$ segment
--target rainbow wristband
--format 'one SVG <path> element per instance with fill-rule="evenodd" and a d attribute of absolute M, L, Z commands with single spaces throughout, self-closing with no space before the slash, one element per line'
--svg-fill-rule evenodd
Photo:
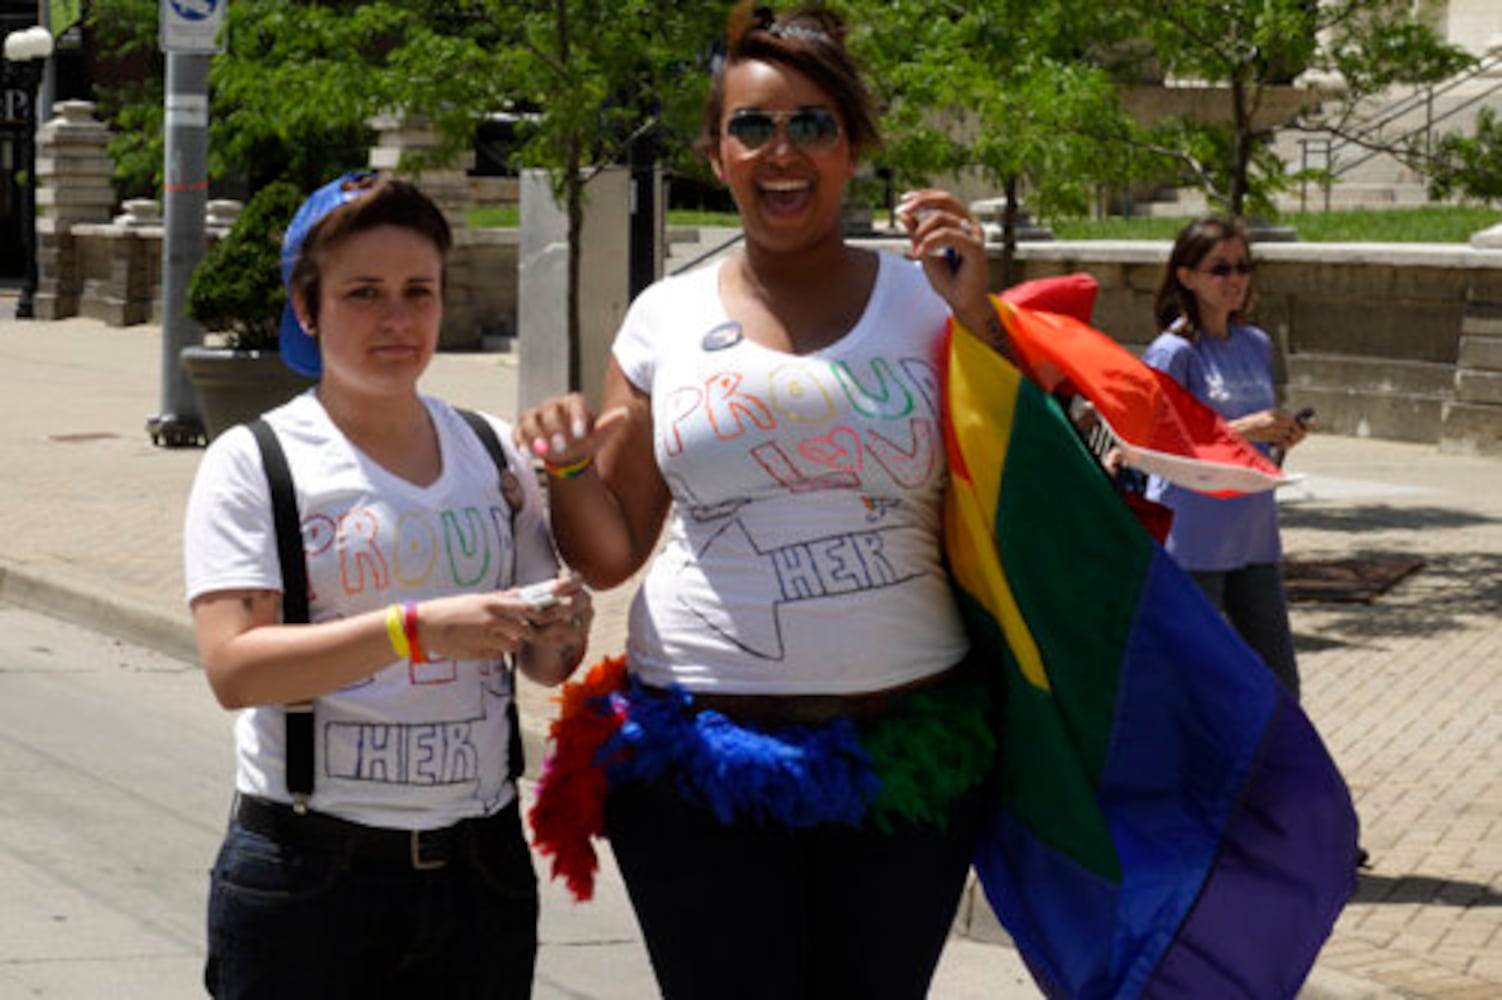
<path fill-rule="evenodd" d="M 564 464 L 553 464 L 544 460 L 543 465 L 546 472 L 549 476 L 558 479 L 573 479 L 583 474 L 594 463 L 592 454 L 572 463 Z"/>
<path fill-rule="evenodd" d="M 416 601 L 408 600 L 403 604 L 403 625 L 405 642 L 410 650 L 410 660 L 414 663 L 424 663 L 428 661 L 420 644 L 418 633 L 418 606 Z"/>
<path fill-rule="evenodd" d="M 386 630 L 392 648 L 400 659 L 410 659 L 411 651 L 404 628 L 402 605 L 392 603 L 387 610 L 385 621 Z"/>

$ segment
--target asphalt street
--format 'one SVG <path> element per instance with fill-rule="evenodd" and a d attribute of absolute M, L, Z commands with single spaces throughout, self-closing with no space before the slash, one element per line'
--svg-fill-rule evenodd
<path fill-rule="evenodd" d="M 196 664 L 0 602 L 0 813 L 0 1000 L 40 997 L 178 1000 L 205 995 L 201 986 L 207 873 L 222 834 L 232 780 L 231 717 L 215 704 Z M 603 845 L 602 870 L 594 900 L 577 905 L 559 883 L 542 880 L 543 901 L 535 995 L 538 1000 L 636 1000 L 656 995 L 648 960 L 607 845 Z M 954 937 L 935 982 L 934 995 L 959 1000 L 1037 996 L 1009 947 Z"/>

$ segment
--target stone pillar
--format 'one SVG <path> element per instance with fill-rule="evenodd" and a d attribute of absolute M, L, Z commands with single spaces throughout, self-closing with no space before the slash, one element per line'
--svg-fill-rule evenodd
<path fill-rule="evenodd" d="M 517 346 L 519 353 L 518 406 L 524 410 L 551 396 L 568 391 L 569 351 L 567 321 L 567 215 L 553 199 L 551 179 L 544 170 L 525 170 L 521 176 L 521 242 L 518 270 L 518 317 Z M 596 408 L 613 338 L 631 300 L 628 262 L 630 250 L 630 171 L 614 166 L 591 175 L 580 243 L 579 282 L 580 331 L 579 388 Z"/>
<path fill-rule="evenodd" d="M 37 164 L 38 186 L 38 284 L 34 308 L 38 319 L 57 319 L 77 313 L 81 280 L 72 233 L 75 224 L 108 223 L 115 198 L 111 180 L 114 164 L 107 150 L 110 134 L 104 125 L 93 117 L 94 103 L 82 101 L 64 101 L 53 106 L 57 114 L 39 130 Z"/>
<path fill-rule="evenodd" d="M 1443 410 L 1440 445 L 1442 450 L 1461 453 L 1495 455 L 1502 454 L 1502 287 L 1478 295 L 1474 292 L 1469 296 L 1462 322 L 1455 376 L 1453 400 L 1446 403 Z"/>
<path fill-rule="evenodd" d="M 241 201 L 230 199 L 211 199 L 206 204 L 205 226 L 208 239 L 210 244 L 222 237 L 233 227 L 244 207 Z"/>
<path fill-rule="evenodd" d="M 441 141 L 435 129 L 427 122 L 399 118 L 393 115 L 378 115 L 368 123 L 377 131 L 377 141 L 370 151 L 369 164 L 371 168 L 410 179 L 438 204 L 453 228 L 457 231 L 467 226 L 467 211 L 473 201 L 468 174 L 474 163 L 474 151 L 466 151 L 456 155 L 442 166 L 402 167 L 403 154 L 434 154 L 441 146 Z"/>

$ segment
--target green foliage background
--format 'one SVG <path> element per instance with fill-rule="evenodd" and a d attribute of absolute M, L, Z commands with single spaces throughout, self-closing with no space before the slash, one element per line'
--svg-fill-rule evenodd
<path fill-rule="evenodd" d="M 229 233 L 211 247 L 194 272 L 187 293 L 187 314 L 208 330 L 227 332 L 226 345 L 236 350 L 274 350 L 277 346 L 279 321 L 287 298 L 280 276 L 280 240 L 305 196 L 297 185 L 281 179 L 260 188 L 243 209 Z"/>
<path fill-rule="evenodd" d="M 1417 18 L 1408 0 L 1031 0 L 848 0 L 836 5 L 852 24 L 851 41 L 885 107 L 886 147 L 874 153 L 873 166 L 889 168 L 899 186 L 915 185 L 960 169 L 976 170 L 1000 191 L 1017 189 L 1035 214 L 1062 220 L 1089 212 L 1100 190 L 1155 183 L 1200 187 L 1221 208 L 1272 215 L 1272 195 L 1292 180 L 1251 118 L 1264 93 L 1305 68 L 1339 72 L 1346 81 L 1345 98 L 1322 108 L 1319 118 L 1337 125 L 1356 102 L 1389 86 L 1441 79 L 1474 62 Z M 446 142 L 437 159 L 473 147 L 475 123 L 488 111 L 521 116 L 521 142 L 512 164 L 552 169 L 560 200 L 573 205 L 588 196 L 574 174 L 640 152 L 659 155 L 679 174 L 708 179 L 690 152 L 712 48 L 723 36 L 729 4 L 620 0 L 236 0 L 228 6 L 228 50 L 211 64 L 210 175 L 253 190 L 280 178 L 306 189 L 366 161 L 372 116 L 387 111 L 429 119 Z M 154 194 L 162 174 L 160 73 L 105 96 L 121 195 Z M 1117 84 L 1164 76 L 1224 87 L 1224 121 L 1171 121 L 1143 130 L 1121 111 Z M 162 61 L 156 49 L 157 0 L 93 0 L 88 14 L 106 49 Z M 1491 198 L 1502 166 L 1484 156 L 1493 146 L 1439 145 L 1442 161 L 1429 163 L 1446 192 Z"/>

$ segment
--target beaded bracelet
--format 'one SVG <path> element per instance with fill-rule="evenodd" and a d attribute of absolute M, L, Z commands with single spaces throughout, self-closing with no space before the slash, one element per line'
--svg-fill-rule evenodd
<path fill-rule="evenodd" d="M 386 629 L 391 646 L 400 659 L 409 659 L 411 655 L 411 649 L 408 643 L 403 620 L 403 610 L 401 605 L 393 603 L 387 609 L 385 621 Z"/>
<path fill-rule="evenodd" d="M 403 605 L 403 615 L 404 637 L 410 650 L 410 662 L 415 663 L 424 663 L 428 661 L 420 644 L 418 633 L 418 606 L 416 601 L 408 600 Z"/>
<path fill-rule="evenodd" d="M 545 470 L 549 476 L 559 479 L 572 479 L 581 475 L 593 464 L 593 456 L 589 455 L 572 463 L 562 464 L 553 464 L 544 460 L 543 465 Z"/>

